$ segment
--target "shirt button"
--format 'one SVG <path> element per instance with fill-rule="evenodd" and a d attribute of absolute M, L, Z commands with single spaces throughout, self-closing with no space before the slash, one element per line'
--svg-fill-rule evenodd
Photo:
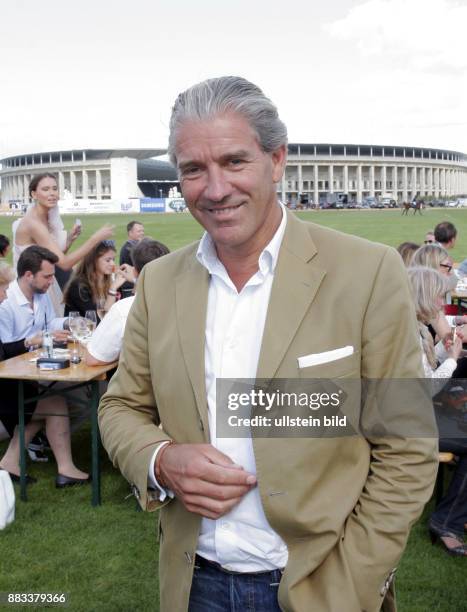
<path fill-rule="evenodd" d="M 225 521 L 222 521 L 221 524 L 221 528 L 226 531 L 229 530 L 230 525 L 229 522 Z"/>

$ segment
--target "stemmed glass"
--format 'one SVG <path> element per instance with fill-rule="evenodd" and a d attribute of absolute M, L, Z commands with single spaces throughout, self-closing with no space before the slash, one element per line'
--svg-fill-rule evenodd
<path fill-rule="evenodd" d="M 80 314 L 79 311 L 70 311 L 68 315 L 68 326 L 71 333 L 72 334 L 73 348 L 71 353 L 72 361 L 79 359 L 79 352 L 76 347 L 76 331 L 79 325 Z"/>
<path fill-rule="evenodd" d="M 88 338 L 90 334 L 89 330 L 88 321 L 85 317 L 76 317 L 75 330 L 74 334 L 80 345 Z"/>
<path fill-rule="evenodd" d="M 105 315 L 105 311 L 104 307 L 105 303 L 105 298 L 99 298 L 97 305 L 97 314 L 100 320 L 102 320 L 103 319 Z"/>
<path fill-rule="evenodd" d="M 97 323 L 97 315 L 95 310 L 89 310 L 85 312 L 85 317 L 89 330 L 89 335 L 92 335 L 96 327 Z"/>

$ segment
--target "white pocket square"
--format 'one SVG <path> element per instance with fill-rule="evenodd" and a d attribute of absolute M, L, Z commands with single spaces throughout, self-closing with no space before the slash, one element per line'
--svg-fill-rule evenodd
<path fill-rule="evenodd" d="M 298 364 L 299 368 L 303 368 L 328 363 L 351 355 L 355 352 L 353 346 L 346 346 L 344 347 L 320 353 L 305 355 L 307 356 L 298 357 Z"/>

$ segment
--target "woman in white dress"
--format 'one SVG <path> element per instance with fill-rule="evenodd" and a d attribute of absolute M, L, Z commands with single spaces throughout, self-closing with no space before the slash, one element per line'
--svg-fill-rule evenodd
<path fill-rule="evenodd" d="M 13 256 L 15 269 L 18 258 L 22 251 L 28 247 L 35 244 L 46 248 L 56 254 L 59 259 L 57 264 L 61 270 L 68 271 L 98 244 L 102 241 L 110 238 L 113 233 L 113 226 L 105 225 L 96 232 L 78 248 L 71 252 L 68 251 L 71 245 L 81 233 L 81 226 L 75 224 L 70 232 L 65 231 L 58 209 L 59 192 L 56 178 L 53 174 L 43 173 L 33 177 L 29 186 L 29 194 L 35 200 L 34 205 L 29 208 L 23 218 L 16 220 L 13 224 Z M 56 281 L 49 291 L 57 316 L 63 316 L 62 292 Z"/>

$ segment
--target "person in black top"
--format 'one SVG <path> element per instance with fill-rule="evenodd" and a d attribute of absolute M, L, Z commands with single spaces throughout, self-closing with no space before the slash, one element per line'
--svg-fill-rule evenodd
<path fill-rule="evenodd" d="M 78 311 L 81 316 L 85 316 L 86 311 L 95 310 L 101 319 L 117 299 L 118 291 L 125 281 L 132 278 L 131 272 L 124 266 L 120 269 L 115 270 L 115 259 L 116 251 L 114 241 L 106 240 L 98 244 L 89 254 L 84 257 L 75 270 L 64 292 L 65 317 L 72 311 Z"/>
<path fill-rule="evenodd" d="M 0 258 L 5 258 L 7 255 L 10 249 L 10 241 L 6 235 L 0 234 Z"/>
<path fill-rule="evenodd" d="M 132 220 L 127 225 L 128 240 L 121 247 L 119 259 L 120 266 L 125 265 L 133 266 L 132 251 L 133 247 L 144 238 L 144 227 L 142 223 Z M 129 282 L 127 281 L 122 285 L 121 290 L 122 297 L 128 297 L 134 293 L 134 283 Z"/>

